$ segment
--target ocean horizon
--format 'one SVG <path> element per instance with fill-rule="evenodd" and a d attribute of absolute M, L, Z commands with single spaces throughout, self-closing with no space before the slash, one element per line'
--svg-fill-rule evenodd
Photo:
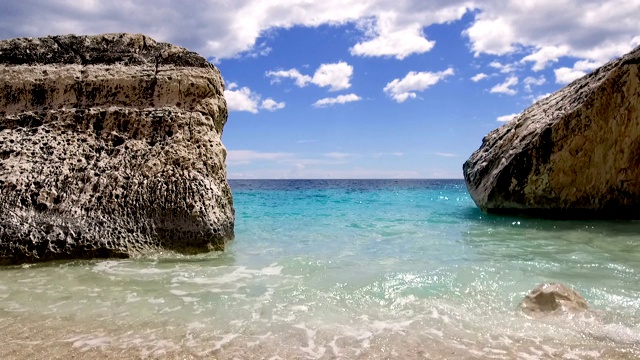
<path fill-rule="evenodd" d="M 235 236 L 224 251 L 191 256 L 162 252 L 139 258 L 65 261 L 0 268 L 0 359 L 52 358 L 200 358 L 233 359 L 625 359 L 640 358 L 640 220 L 551 220 L 526 217 L 486 215 L 475 206 L 462 179 L 230 179 L 236 213 Z M 518 303 L 537 284 L 556 281 L 574 288 L 586 298 L 591 310 L 583 314 L 531 318 L 518 311 Z"/>

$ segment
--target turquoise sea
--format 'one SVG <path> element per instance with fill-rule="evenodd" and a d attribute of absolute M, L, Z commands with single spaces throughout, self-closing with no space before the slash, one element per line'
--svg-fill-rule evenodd
<path fill-rule="evenodd" d="M 223 252 L 192 256 L 157 254 L 139 259 L 64 262 L 0 268 L 0 359 L 73 358 L 365 359 L 640 359 L 640 221 L 565 221 L 483 215 L 475 206 L 461 180 L 230 180 L 236 211 L 236 237 Z M 579 315 L 531 319 L 516 310 L 522 297 L 540 282 L 562 282 L 581 292 L 594 311 Z"/>

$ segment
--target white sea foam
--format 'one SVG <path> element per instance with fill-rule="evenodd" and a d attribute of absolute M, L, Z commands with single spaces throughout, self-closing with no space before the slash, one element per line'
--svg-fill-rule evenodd
<path fill-rule="evenodd" d="M 186 295 L 190 293 L 182 290 L 174 289 L 172 289 L 171 291 L 170 289 L 170 293 L 177 296 L 184 296 Z"/>
<path fill-rule="evenodd" d="M 54 309 L 68 302 L 68 301 L 64 300 L 66 301 L 61 301 L 57 303 L 48 305 L 47 307 L 51 309 Z"/>
<path fill-rule="evenodd" d="M 180 298 L 186 303 L 191 303 L 196 302 L 200 300 L 199 298 L 184 296 Z"/>
<path fill-rule="evenodd" d="M 293 326 L 295 328 L 301 329 L 305 332 L 307 343 L 307 345 L 299 348 L 306 354 L 307 354 L 307 358 L 316 359 L 321 358 L 324 354 L 327 349 L 323 346 L 317 346 L 315 342 L 315 338 L 316 336 L 317 330 L 307 328 L 304 323 L 300 323 Z"/>
<path fill-rule="evenodd" d="M 239 334 L 231 333 L 230 334 L 226 334 L 219 336 L 221 339 L 217 341 L 214 341 L 214 347 L 208 350 L 207 353 L 209 352 L 213 352 L 220 349 L 225 345 L 229 343 L 234 339 L 239 336 Z"/>
<path fill-rule="evenodd" d="M 596 337 L 601 337 L 617 343 L 640 344 L 640 329 L 636 328 L 632 328 L 619 324 L 605 324 L 607 325 L 593 326 L 589 327 L 587 331 L 589 333 Z"/>
<path fill-rule="evenodd" d="M 74 338 L 65 340 L 63 341 L 72 342 L 72 348 L 79 348 L 82 352 L 93 349 L 93 348 L 102 347 L 109 345 L 113 340 L 111 337 L 105 336 L 98 336 L 85 335 Z"/>

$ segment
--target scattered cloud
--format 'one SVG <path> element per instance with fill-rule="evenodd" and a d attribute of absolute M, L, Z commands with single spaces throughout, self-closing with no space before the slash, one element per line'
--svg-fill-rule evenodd
<path fill-rule="evenodd" d="M 572 68 L 564 67 L 559 68 L 554 70 L 555 75 L 556 79 L 556 83 L 561 84 L 566 84 L 586 75 L 589 72 L 597 68 L 603 64 L 595 61 L 583 60 L 576 62 Z"/>
<path fill-rule="evenodd" d="M 353 2 L 366 8 L 362 17 L 355 19 L 359 29 L 364 33 L 364 40 L 353 46 L 350 50 L 352 55 L 359 56 L 371 56 L 394 57 L 401 60 L 413 54 L 421 54 L 429 51 L 434 47 L 435 42 L 426 38 L 422 28 L 430 25 L 446 23 L 461 19 L 463 15 L 475 7 L 470 1 L 462 0 L 453 0 L 444 2 L 436 1 L 411 1 L 395 6 L 386 0 L 374 0 L 366 2 Z M 342 7 L 345 3 L 339 3 Z"/>
<path fill-rule="evenodd" d="M 313 76 L 305 75 L 301 73 L 295 68 L 287 70 L 268 71 L 264 74 L 272 79 L 272 83 L 279 83 L 282 78 L 290 78 L 295 80 L 295 84 L 300 87 L 305 87 L 307 84 L 312 83 L 321 87 L 329 87 L 329 91 L 334 91 L 346 89 L 351 86 L 350 81 L 353 74 L 353 67 L 345 62 L 337 62 L 339 63 L 323 64 L 318 67 Z"/>
<path fill-rule="evenodd" d="M 539 95 L 535 97 L 534 97 L 532 102 L 534 103 L 547 97 L 553 94 L 551 93 L 546 93 Z"/>
<path fill-rule="evenodd" d="M 479 73 L 472 77 L 471 76 L 471 80 L 474 82 L 477 82 L 481 80 L 485 79 L 489 77 L 487 74 L 483 73 Z"/>
<path fill-rule="evenodd" d="M 515 71 L 516 69 L 516 64 L 503 64 L 497 61 L 494 61 L 489 64 L 489 66 L 494 68 L 498 70 L 502 73 L 511 73 Z"/>
<path fill-rule="evenodd" d="M 263 56 L 267 56 L 271 53 L 272 49 L 271 47 L 267 46 L 266 42 L 261 42 L 260 44 L 256 45 L 250 49 L 246 51 L 241 52 L 235 55 L 234 57 L 239 58 L 247 57 L 248 58 L 255 58 Z"/>
<path fill-rule="evenodd" d="M 497 120 L 499 122 L 508 122 L 512 120 L 521 114 L 518 113 L 516 114 L 511 114 L 498 117 Z"/>
<path fill-rule="evenodd" d="M 294 68 L 295 69 L 286 70 L 268 71 L 265 75 L 272 78 L 271 83 L 276 83 L 280 82 L 282 78 L 290 78 L 295 80 L 295 84 L 299 87 L 305 87 L 313 79 L 310 76 L 301 74 L 298 70 Z"/>
<path fill-rule="evenodd" d="M 546 46 L 539 48 L 533 53 L 522 58 L 521 62 L 533 62 L 532 71 L 540 71 L 544 69 L 551 62 L 557 62 L 560 57 L 564 56 L 569 53 L 569 48 L 565 45 L 561 46 Z"/>
<path fill-rule="evenodd" d="M 258 113 L 258 106 L 259 96 L 251 92 L 251 90 L 247 87 L 237 88 L 237 84 L 232 83 L 228 85 L 228 89 L 224 91 L 224 95 L 229 111 L 245 111 L 253 113 Z"/>
<path fill-rule="evenodd" d="M 317 101 L 312 105 L 315 107 L 324 107 L 331 106 L 337 104 L 344 104 L 349 102 L 353 102 L 362 100 L 362 98 L 355 94 L 351 93 L 346 95 L 340 95 L 336 97 L 332 98 L 324 98 Z"/>
<path fill-rule="evenodd" d="M 427 40 L 424 36 L 421 25 L 417 23 L 406 28 L 395 30 L 383 30 L 378 33 L 376 38 L 357 44 L 350 49 L 352 55 L 365 56 L 391 56 L 401 60 L 412 54 L 419 54 L 427 52 L 431 50 L 435 44 L 435 41 Z"/>
<path fill-rule="evenodd" d="M 261 104 L 261 108 L 270 111 L 275 111 L 281 109 L 285 107 L 285 103 L 283 102 L 277 102 L 270 98 L 266 98 L 268 99 L 263 100 Z"/>
<path fill-rule="evenodd" d="M 255 161 L 275 161 L 292 158 L 294 154 L 283 152 L 262 152 L 251 150 L 229 150 L 227 153 L 227 163 L 231 165 L 237 165 L 248 164 Z"/>
<path fill-rule="evenodd" d="M 336 151 L 327 153 L 305 155 L 285 152 L 266 152 L 251 150 L 230 150 L 227 157 L 228 171 L 228 178 L 233 179 L 253 178 L 258 179 L 305 179 L 315 179 L 334 178 L 338 179 L 405 178 L 461 178 L 462 174 L 458 170 L 454 172 L 446 171 L 437 176 L 433 171 L 427 172 L 421 172 L 413 170 L 388 170 L 356 165 L 355 159 L 376 159 L 375 164 L 380 164 L 381 158 L 387 157 L 386 161 L 396 161 L 395 159 L 406 155 L 402 152 L 393 152 L 362 154 Z M 455 154 L 439 153 L 440 156 L 455 157 Z M 261 166 L 252 165 L 252 163 L 266 163 Z"/>
<path fill-rule="evenodd" d="M 556 79 L 556 83 L 561 84 L 567 84 L 573 81 L 586 75 L 586 72 L 565 67 L 561 67 L 563 68 L 555 69 L 554 71 Z"/>
<path fill-rule="evenodd" d="M 405 155 L 404 152 L 392 152 L 388 153 L 382 152 L 378 152 L 380 153 L 375 153 L 371 154 L 371 157 L 375 159 L 379 159 L 385 157 L 393 156 L 394 157 L 402 157 Z"/>
<path fill-rule="evenodd" d="M 334 159 L 342 160 L 353 156 L 353 154 L 341 152 L 332 152 L 324 154 L 327 157 Z"/>
<path fill-rule="evenodd" d="M 392 170 L 374 169 L 363 167 L 359 167 L 347 169 L 342 169 L 319 167 L 308 167 L 303 164 L 291 164 L 290 166 L 281 168 L 258 169 L 247 172 L 234 171 L 232 168 L 228 173 L 228 179 L 412 179 L 429 177 L 430 178 L 461 178 L 461 174 L 443 176 L 426 174 L 411 170 L 407 171 L 398 171 Z"/>
<path fill-rule="evenodd" d="M 386 0 L 354 1 L 263 0 L 191 2 L 186 6 L 181 2 L 163 2 L 159 4 L 150 0 L 131 0 L 123 4 L 107 0 L 79 1 L 55 1 L 34 0 L 6 2 L 0 15 L 0 38 L 72 33 L 91 34 L 122 31 L 148 34 L 157 40 L 171 42 L 198 52 L 211 59 L 223 59 L 238 56 L 265 56 L 271 52 L 268 42 L 260 39 L 272 29 L 288 29 L 296 26 L 315 27 L 322 25 L 340 26 L 354 23 L 360 33 L 350 50 L 353 55 L 394 57 L 400 59 L 430 51 L 434 46 L 434 41 L 427 38 L 424 32 L 430 25 L 449 23 L 460 19 L 466 14 L 471 14 L 472 24 L 462 33 L 468 38 L 471 51 L 478 56 L 482 54 L 503 55 L 517 53 L 522 54 L 522 61 L 533 63 L 533 70 L 541 70 L 560 57 L 568 56 L 595 61 L 604 61 L 627 52 L 640 42 L 640 24 L 637 20 L 640 10 L 637 0 L 540 0 L 534 1 L 506 0 L 502 1 L 474 0 L 425 1 L 419 0 L 393 1 Z M 179 27 L 157 26 L 170 23 L 180 23 Z"/>
<path fill-rule="evenodd" d="M 541 76 L 537 78 L 529 76 L 524 79 L 525 88 L 527 92 L 531 92 L 531 86 L 540 86 L 546 83 L 546 79 L 545 77 L 541 75 Z"/>
<path fill-rule="evenodd" d="M 443 157 L 457 157 L 457 155 L 452 153 L 440 152 L 436 152 L 435 155 Z"/>
<path fill-rule="evenodd" d="M 402 79 L 395 79 L 387 84 L 384 89 L 385 93 L 395 100 L 396 102 L 401 103 L 410 98 L 416 98 L 417 96 L 416 92 L 423 91 L 429 87 L 436 84 L 445 78 L 454 74 L 453 68 L 449 68 L 439 72 L 410 72 Z"/>
<path fill-rule="evenodd" d="M 353 67 L 345 62 L 340 62 L 332 64 L 322 64 L 316 71 L 311 81 L 313 83 L 321 87 L 327 87 L 328 85 L 330 91 L 334 91 L 346 89 L 350 87 L 350 79 L 353 74 Z"/>
<path fill-rule="evenodd" d="M 514 86 L 518 84 L 518 78 L 514 76 L 510 76 L 505 82 L 496 85 L 489 91 L 492 93 L 501 93 L 509 95 L 514 95 L 518 92 L 516 90 L 511 87 Z"/>
<path fill-rule="evenodd" d="M 235 83 L 229 83 L 226 90 L 224 91 L 224 95 L 229 111 L 241 111 L 250 112 L 255 114 L 259 112 L 259 108 L 264 110 L 273 111 L 281 109 L 285 107 L 285 102 L 277 102 L 269 97 L 261 102 L 261 95 L 254 93 L 247 87 L 240 87 Z"/>
<path fill-rule="evenodd" d="M 494 55 L 504 55 L 514 51 L 515 34 L 508 20 L 495 15 L 491 12 L 484 11 L 479 14 L 472 26 L 462 33 L 470 39 L 473 52 L 477 56 L 483 53 Z"/>
<path fill-rule="evenodd" d="M 478 56 L 482 54 L 503 55 L 519 52 L 529 53 L 521 61 L 534 63 L 533 70 L 541 70 L 562 56 L 569 56 L 601 62 L 623 54 L 631 50 L 634 44 L 634 39 L 640 31 L 640 23 L 636 20 L 640 14 L 640 8 L 636 0 L 613 0 L 609 1 L 587 0 L 542 0 L 534 1 L 507 0 L 499 2 L 491 1 L 476 1 L 479 10 L 472 24 L 463 34 L 469 38 L 472 51 Z"/>

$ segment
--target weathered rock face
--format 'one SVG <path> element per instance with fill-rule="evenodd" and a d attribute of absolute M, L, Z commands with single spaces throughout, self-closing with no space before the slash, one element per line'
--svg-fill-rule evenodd
<path fill-rule="evenodd" d="M 529 293 L 525 297 L 520 304 L 520 308 L 525 314 L 535 316 L 553 314 L 573 314 L 588 310 L 588 305 L 585 299 L 578 293 L 565 285 L 558 283 L 547 283 L 545 284 L 540 284 Z"/>
<path fill-rule="evenodd" d="M 222 131 L 228 115 L 223 93 L 223 81 L 218 70 L 200 56 L 183 48 L 155 41 L 143 35 L 108 34 L 96 36 L 53 36 L 35 39 L 27 38 L 0 41 L 0 263 L 19 263 L 73 258 L 122 257 L 167 249 L 189 254 L 223 248 L 226 241 L 233 237 L 234 215 L 231 193 L 227 183 L 225 163 L 226 151 L 221 142 Z"/>
<path fill-rule="evenodd" d="M 483 211 L 499 213 L 524 213 L 553 217 L 603 217 L 640 218 L 640 47 L 622 58 L 607 64 L 546 98 L 539 101 L 510 122 L 488 134 L 483 140 L 482 146 L 472 154 L 463 167 L 465 179 L 472 198 Z"/>

